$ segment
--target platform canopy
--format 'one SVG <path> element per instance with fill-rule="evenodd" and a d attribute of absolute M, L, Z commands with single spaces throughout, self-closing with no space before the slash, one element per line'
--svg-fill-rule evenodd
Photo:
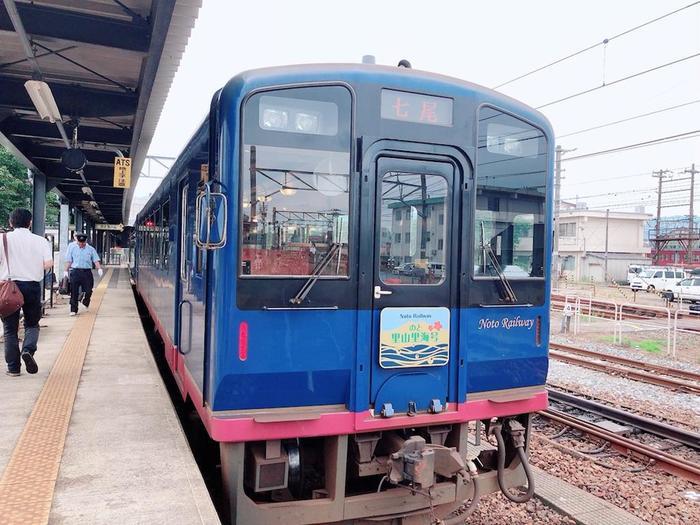
<path fill-rule="evenodd" d="M 202 0 L 0 0 L 0 142 L 46 183 L 46 190 L 56 188 L 63 197 L 93 223 L 126 223 L 135 185 L 171 84 L 199 11 Z M 114 156 L 132 158 L 130 189 L 114 187 Z M 76 168 L 82 164 L 82 157 L 76 150 L 66 155 L 67 148 L 81 150 L 87 162 L 82 170 Z M 53 111 L 50 98 L 56 102 Z M 38 81 L 26 86 L 28 80 Z"/>

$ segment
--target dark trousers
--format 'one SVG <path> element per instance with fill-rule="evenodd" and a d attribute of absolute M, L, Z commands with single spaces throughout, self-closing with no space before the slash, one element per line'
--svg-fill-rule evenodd
<path fill-rule="evenodd" d="M 24 303 L 23 308 L 25 333 L 21 352 L 28 352 L 33 355 L 36 351 L 39 334 L 39 321 L 41 317 L 41 283 L 33 281 L 15 281 L 24 297 Z M 9 371 L 19 372 L 21 367 L 19 341 L 18 335 L 20 314 L 20 309 L 18 311 L 2 319 L 4 331 L 4 342 L 5 360 Z"/>
<path fill-rule="evenodd" d="M 93 274 L 91 269 L 72 269 L 70 273 L 71 290 L 70 305 L 71 312 L 78 312 L 78 303 L 81 290 L 84 294 L 82 302 L 87 308 L 89 306 L 94 284 Z"/>

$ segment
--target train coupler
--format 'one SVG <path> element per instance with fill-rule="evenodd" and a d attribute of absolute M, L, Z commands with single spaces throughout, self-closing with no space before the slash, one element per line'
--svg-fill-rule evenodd
<path fill-rule="evenodd" d="M 413 436 L 404 442 L 399 450 L 390 455 L 389 462 L 389 471 L 388 478 L 390 483 L 397 484 L 405 481 L 423 488 L 429 488 L 434 484 L 436 475 L 446 478 L 451 478 L 459 474 L 465 483 L 469 482 L 470 477 L 463 459 L 455 449 L 439 445 L 427 444 L 424 438 L 420 436 Z"/>

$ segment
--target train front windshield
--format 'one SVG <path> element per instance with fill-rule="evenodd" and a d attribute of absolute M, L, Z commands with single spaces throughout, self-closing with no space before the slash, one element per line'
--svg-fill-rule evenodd
<path fill-rule="evenodd" d="M 342 87 L 292 89 L 255 95 L 248 100 L 245 120 L 243 165 L 241 179 L 242 275 L 263 277 L 308 277 L 315 275 L 338 278 L 348 275 L 348 238 L 350 199 L 350 93 Z"/>
<path fill-rule="evenodd" d="M 387 285 L 442 285 L 451 273 L 471 275 L 471 305 L 507 303 L 540 304 L 544 303 L 547 142 L 542 130 L 497 108 L 483 106 L 477 109 L 478 130 L 474 168 L 474 183 L 467 209 L 450 200 L 454 189 L 462 187 L 445 174 L 393 169 L 376 175 L 376 271 L 380 282 Z M 324 280 L 350 278 L 352 258 L 359 248 L 351 245 L 352 231 L 359 226 L 359 217 L 352 217 L 354 183 L 351 176 L 352 96 L 344 86 L 318 86 L 261 91 L 249 97 L 244 105 L 242 157 L 240 183 L 240 278 L 318 278 Z M 426 96 L 434 106 L 434 120 L 427 122 L 435 129 L 452 128 L 452 99 Z M 464 225 L 471 225 L 463 241 L 473 246 L 466 261 L 449 261 L 451 235 Z M 383 98 L 396 92 L 383 89 L 380 119 L 392 119 Z M 449 226 L 455 214 L 461 215 L 457 225 Z M 418 112 L 415 123 L 424 116 Z M 401 94 L 405 101 L 410 94 Z"/>

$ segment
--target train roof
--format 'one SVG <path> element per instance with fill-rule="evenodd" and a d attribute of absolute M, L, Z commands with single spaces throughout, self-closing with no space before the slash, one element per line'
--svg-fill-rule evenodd
<path fill-rule="evenodd" d="M 383 87 L 456 97 L 471 97 L 478 103 L 488 103 L 518 115 L 544 130 L 549 135 L 553 137 L 552 127 L 546 116 L 531 106 L 497 91 L 456 77 L 411 68 L 361 63 L 330 63 L 326 64 L 303 64 L 267 67 L 244 71 L 231 78 L 221 90 L 221 100 L 233 101 L 242 94 L 259 88 L 317 82 L 345 82 L 349 84 L 375 84 Z M 183 165 L 191 161 L 197 149 L 208 137 L 208 118 L 205 116 L 204 122 L 198 126 L 185 148 L 180 154 L 168 173 L 144 207 L 144 210 L 150 208 L 153 203 L 158 200 L 163 189 L 169 186 L 173 179 L 173 173 L 178 173 Z M 142 219 L 140 211 L 136 219 L 137 223 Z"/>
<path fill-rule="evenodd" d="M 417 69 L 382 65 L 349 63 L 303 64 L 268 67 L 244 71 L 235 76 L 224 86 L 222 94 L 240 89 L 242 83 L 246 91 L 275 84 L 281 85 L 317 81 L 335 81 L 353 83 L 378 84 L 389 88 L 400 79 L 400 89 L 424 91 L 451 96 L 470 96 L 482 102 L 487 102 L 511 111 L 544 128 L 548 133 L 552 132 L 551 124 L 545 115 L 534 108 L 514 98 L 489 88 L 455 77 Z"/>

